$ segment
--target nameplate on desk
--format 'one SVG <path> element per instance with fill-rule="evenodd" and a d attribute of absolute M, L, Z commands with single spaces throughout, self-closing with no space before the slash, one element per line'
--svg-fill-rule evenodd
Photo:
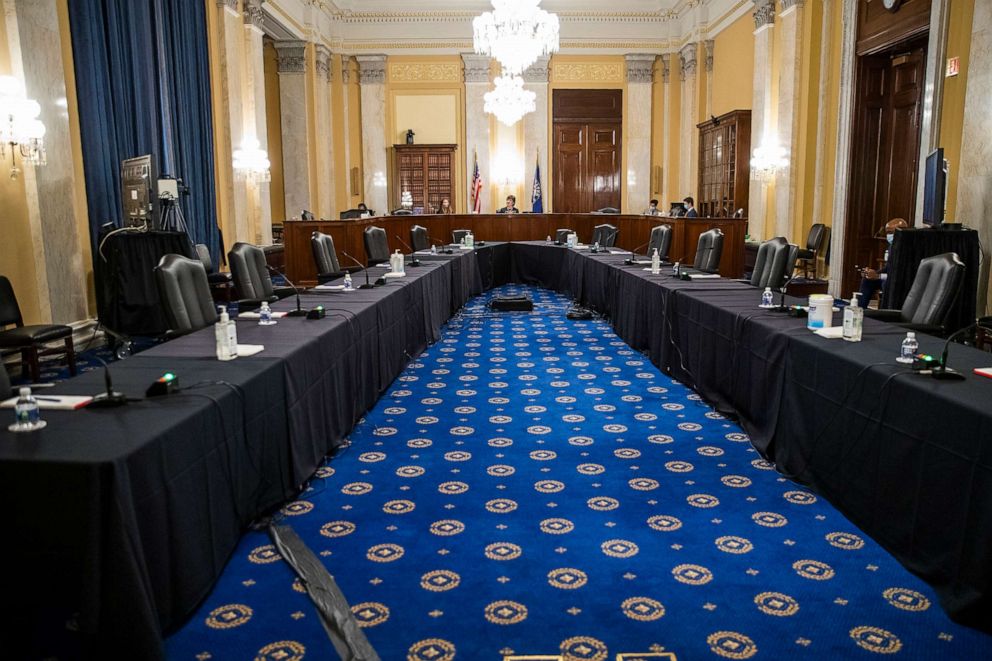
<path fill-rule="evenodd" d="M 250 320 L 254 319 L 256 320 L 261 318 L 260 312 L 254 311 L 239 312 L 238 319 L 246 319 Z M 283 311 L 278 312 L 276 311 L 271 311 L 271 318 L 281 318 L 286 317 L 288 313 Z"/>
<path fill-rule="evenodd" d="M 238 357 L 248 357 L 260 353 L 265 349 L 264 345 L 242 344 L 237 344 L 237 353 Z"/>
<path fill-rule="evenodd" d="M 93 397 L 89 396 L 61 396 L 49 395 L 41 396 L 35 395 L 39 408 L 43 410 L 76 410 L 84 407 L 92 401 Z M 6 400 L 0 403 L 0 408 L 13 409 L 18 398 L 17 396 Z"/>

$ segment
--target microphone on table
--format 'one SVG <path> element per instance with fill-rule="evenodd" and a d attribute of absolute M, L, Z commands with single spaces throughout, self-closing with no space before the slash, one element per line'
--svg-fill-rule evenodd
<path fill-rule="evenodd" d="M 789 284 L 792 282 L 795 277 L 795 271 L 791 274 L 779 288 L 780 294 L 780 301 L 779 305 L 769 309 L 773 312 L 787 312 L 789 308 L 785 303 L 785 298 Z"/>
<path fill-rule="evenodd" d="M 951 369 L 947 366 L 947 360 L 951 341 L 963 334 L 970 331 L 978 325 L 977 319 L 976 321 L 950 335 L 945 342 L 940 359 L 939 365 L 932 369 L 931 374 L 935 379 L 942 380 L 964 380 L 965 376 L 959 372 Z"/>
<path fill-rule="evenodd" d="M 406 248 L 410 251 L 411 255 L 411 260 L 408 266 L 413 267 L 420 267 L 420 262 L 416 255 L 414 250 L 398 235 L 394 235 L 397 240 Z"/>
<path fill-rule="evenodd" d="M 342 250 L 342 254 L 349 258 L 356 264 L 364 271 L 366 283 L 358 286 L 358 289 L 370 289 L 374 288 L 374 285 L 370 283 L 368 268 L 348 253 Z"/>
<path fill-rule="evenodd" d="M 305 317 L 308 315 L 309 311 L 302 309 L 299 289 L 286 275 L 270 265 L 266 264 L 266 268 L 270 274 L 275 274 L 280 276 L 288 284 L 295 294 L 296 302 L 296 309 L 291 311 L 287 312 L 286 317 Z"/>
<path fill-rule="evenodd" d="M 103 365 L 106 391 L 95 396 L 86 406 L 90 408 L 109 408 L 122 406 L 128 403 L 127 397 L 123 394 L 114 390 L 109 365 L 100 357 L 94 355 L 91 357 Z"/>
<path fill-rule="evenodd" d="M 439 240 L 431 238 L 430 241 L 435 244 L 441 247 L 444 254 L 453 254 L 453 251 L 449 244 L 445 244 L 445 243 Z"/>
<path fill-rule="evenodd" d="M 632 250 L 630 256 L 624 260 L 624 265 L 634 265 L 634 257 L 637 252 L 642 249 L 646 247 L 650 244 L 650 241 L 643 244 Z"/>
<path fill-rule="evenodd" d="M 609 248 L 603 245 L 608 243 L 619 233 L 619 228 L 615 228 L 611 233 L 607 235 L 603 241 L 599 243 L 600 246 L 598 250 L 594 247 L 589 251 L 594 253 L 601 252 L 605 252 L 609 253 Z"/>

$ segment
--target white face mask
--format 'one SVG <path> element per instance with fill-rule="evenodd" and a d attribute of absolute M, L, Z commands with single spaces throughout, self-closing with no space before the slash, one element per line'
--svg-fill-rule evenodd
<path fill-rule="evenodd" d="M 894 238 L 894 233 L 890 233 L 886 235 L 886 239 L 888 243 L 888 244 L 892 245 Z"/>

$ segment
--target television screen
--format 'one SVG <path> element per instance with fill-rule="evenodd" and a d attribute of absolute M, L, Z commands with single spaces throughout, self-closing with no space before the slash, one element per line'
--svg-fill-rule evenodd
<path fill-rule="evenodd" d="M 944 158 L 944 148 L 938 148 L 929 155 L 926 160 L 924 191 L 923 212 L 922 216 L 924 224 L 934 227 L 939 225 L 944 221 L 946 186 L 947 164 Z"/>

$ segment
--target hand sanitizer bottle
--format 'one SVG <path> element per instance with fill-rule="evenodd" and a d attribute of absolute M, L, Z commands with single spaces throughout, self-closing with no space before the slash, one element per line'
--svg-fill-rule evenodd
<path fill-rule="evenodd" d="M 230 328 L 231 322 L 226 307 L 218 306 L 219 318 L 215 325 L 215 335 L 216 355 L 218 360 L 225 361 L 233 359 L 236 355 L 236 332 Z M 233 331 L 235 334 L 235 349 L 232 354 L 231 348 L 230 335 Z"/>
<path fill-rule="evenodd" d="M 15 404 L 15 422 L 8 426 L 8 430 L 14 432 L 28 432 L 40 429 L 45 427 L 47 423 L 40 419 L 40 409 L 37 400 L 32 396 L 30 388 L 26 387 L 19 388 L 19 397 Z"/>
<path fill-rule="evenodd" d="M 852 342 L 860 342 L 862 338 L 864 311 L 858 304 L 859 293 L 854 293 L 849 305 L 845 308 L 843 316 L 843 339 Z"/>
<path fill-rule="evenodd" d="M 352 278 L 350 272 L 345 272 L 344 279 L 344 290 L 349 291 L 353 290 Z"/>
<path fill-rule="evenodd" d="M 661 259 L 656 247 L 653 251 L 651 259 L 651 273 L 654 275 L 658 275 L 660 272 Z"/>
<path fill-rule="evenodd" d="M 465 237 L 466 241 L 465 242 L 467 247 L 472 248 L 474 247 L 474 235 L 470 232 Z"/>
<path fill-rule="evenodd" d="M 761 303 L 761 308 L 771 308 L 774 304 L 774 300 L 772 291 L 770 287 L 765 287 L 765 288 L 762 294 Z"/>

